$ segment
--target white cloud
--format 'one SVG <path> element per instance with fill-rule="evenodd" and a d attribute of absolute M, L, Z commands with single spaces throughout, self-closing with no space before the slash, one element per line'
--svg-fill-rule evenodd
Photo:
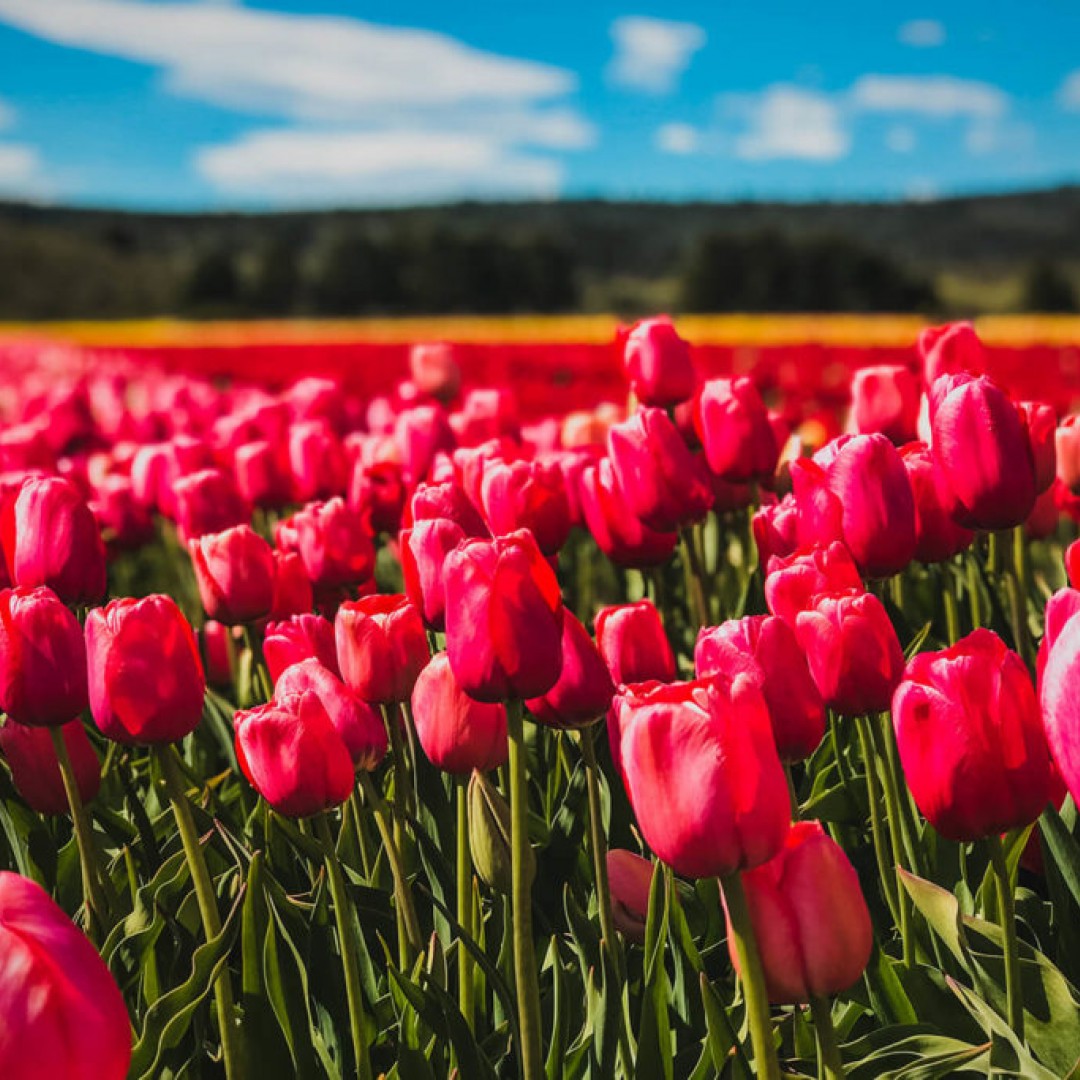
<path fill-rule="evenodd" d="M 904 23 L 899 29 L 898 38 L 901 43 L 916 48 L 938 47 L 944 44 L 946 37 L 945 28 L 941 22 L 931 19 L 915 19 Z"/>
<path fill-rule="evenodd" d="M 387 204 L 472 197 L 555 197 L 562 181 L 562 167 L 556 162 L 509 149 L 496 138 L 478 133 L 459 133 L 428 130 L 401 131 L 325 132 L 302 130 L 252 131 L 233 143 L 201 148 L 194 159 L 199 172 L 226 195 L 257 195 L 282 202 L 311 203 L 333 199 L 360 199 Z"/>
<path fill-rule="evenodd" d="M 36 149 L 26 145 L 11 143 L 0 143 L 0 195 L 35 199 L 44 197 L 50 194 L 51 190 L 45 179 L 41 159 Z"/>
<path fill-rule="evenodd" d="M 720 104 L 728 110 L 744 117 L 748 126 L 734 141 L 734 151 L 737 157 L 751 161 L 787 159 L 827 162 L 844 157 L 850 149 L 850 137 L 842 122 L 841 111 L 834 100 L 825 94 L 785 84 L 776 84 L 755 95 L 726 95 Z"/>
<path fill-rule="evenodd" d="M 1031 152 L 1036 140 L 1036 134 L 1034 128 L 1027 124 L 1019 122 L 1005 122 L 995 119 L 977 120 L 971 124 L 964 137 L 964 146 L 971 155 L 1005 154 L 1023 155 Z"/>
<path fill-rule="evenodd" d="M 1057 93 L 1058 104 L 1063 108 L 1069 111 L 1080 111 L 1080 69 L 1070 73 L 1063 82 Z"/>
<path fill-rule="evenodd" d="M 849 92 L 850 103 L 857 111 L 874 112 L 905 112 L 940 118 L 956 117 L 989 118 L 999 117 L 1008 110 L 1009 96 L 999 88 L 988 83 L 945 76 L 898 76 L 870 74 L 858 79 Z"/>
<path fill-rule="evenodd" d="M 886 135 L 886 145 L 892 152 L 900 154 L 911 153 L 917 146 L 917 137 L 915 131 L 908 125 L 895 125 L 889 129 Z"/>
<path fill-rule="evenodd" d="M 706 44 L 706 33 L 700 26 L 691 23 L 670 21 L 641 16 L 622 16 L 613 22 L 611 32 L 616 48 L 607 72 L 609 80 L 616 85 L 653 94 L 666 94 L 675 90 L 679 79 L 688 67 L 694 54 Z"/>
<path fill-rule="evenodd" d="M 673 122 L 662 125 L 656 132 L 654 138 L 655 146 L 664 153 L 676 155 L 686 155 L 695 153 L 700 147 L 701 142 L 699 133 L 696 128 L 688 124 L 679 122 Z"/>
<path fill-rule="evenodd" d="M 0 99 L 0 130 L 8 129 L 14 125 L 16 118 L 16 112 L 14 108 L 2 99 Z"/>

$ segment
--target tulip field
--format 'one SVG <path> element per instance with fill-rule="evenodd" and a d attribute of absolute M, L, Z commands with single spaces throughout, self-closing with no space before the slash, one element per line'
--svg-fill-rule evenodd
<path fill-rule="evenodd" d="M 602 319 L 321 324 L 0 326 L 0 1080 L 304 1080 L 837 1078 L 909 1080 L 989 1076 L 1080 1079 L 1080 322 L 1031 319 L 929 327 L 909 319 L 657 319 L 622 328 Z"/>

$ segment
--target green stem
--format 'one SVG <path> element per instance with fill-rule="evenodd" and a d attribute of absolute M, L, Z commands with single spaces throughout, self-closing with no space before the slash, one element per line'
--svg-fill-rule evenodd
<path fill-rule="evenodd" d="M 740 971 L 740 979 L 746 1008 L 754 1059 L 754 1075 L 761 1080 L 780 1080 L 781 1075 L 773 1037 L 773 1030 L 763 970 L 740 873 L 737 871 L 720 878 Z"/>
<path fill-rule="evenodd" d="M 406 956 L 403 970 L 407 970 L 407 965 L 413 955 L 422 949 L 423 943 L 408 881 L 393 832 L 389 807 L 375 787 L 370 775 L 366 770 L 360 769 L 357 774 L 366 799 L 374 811 L 377 827 L 390 863 L 398 909 L 403 921 L 409 952 Z"/>
<path fill-rule="evenodd" d="M 80 795 L 76 778 L 61 727 L 49 727 L 49 732 L 57 759 L 72 819 L 81 868 L 84 896 L 88 917 L 88 935 L 94 941 L 99 933 L 103 937 L 108 930 L 108 905 L 102 889 L 101 879 L 105 877 L 105 872 L 100 863 L 91 824 Z"/>
<path fill-rule="evenodd" d="M 469 842 L 467 777 L 458 779 L 456 796 L 457 824 L 457 917 L 464 935 L 472 936 L 472 866 Z M 458 956 L 459 988 L 459 1008 L 469 1029 L 473 1031 L 473 961 L 465 942 L 460 941 Z"/>
<path fill-rule="evenodd" d="M 512 900 L 514 966 L 521 1035 L 521 1066 L 524 1080 L 539 1080 L 543 1077 L 541 1017 L 538 976 L 532 930 L 532 861 L 529 856 L 527 781 L 521 700 L 512 700 L 507 703 L 511 816 Z"/>
<path fill-rule="evenodd" d="M 791 816 L 793 821 L 798 821 L 800 814 L 800 806 L 792 772 L 791 763 L 785 761 L 783 764 L 783 769 L 786 779 L 791 810 Z"/>
<path fill-rule="evenodd" d="M 1020 978 L 1014 895 L 1001 839 L 996 834 L 986 838 L 997 884 L 998 904 L 1001 915 L 1001 925 L 1004 937 L 1004 949 L 1008 1019 L 1011 1028 L 1022 1044 L 1024 1037 L 1024 1009 L 1022 989 Z"/>
<path fill-rule="evenodd" d="M 811 1016 L 817 1033 L 820 1065 L 819 1074 L 827 1080 L 843 1080 L 846 1074 L 838 1046 L 836 1032 L 832 1021 L 830 1001 L 821 995 L 812 995 L 810 999 Z"/>
<path fill-rule="evenodd" d="M 873 844 L 885 898 L 894 922 L 900 924 L 899 909 L 898 886 L 895 872 L 890 866 L 885 847 L 884 831 L 879 804 L 879 791 L 867 718 L 859 716 L 854 719 L 864 762 Z"/>
<path fill-rule="evenodd" d="M 339 940 L 350 1018 L 350 1027 L 356 1063 L 356 1074 L 359 1080 L 369 1080 L 373 1076 L 366 1033 L 366 1024 L 358 958 L 352 923 L 352 908 L 326 812 L 316 815 L 315 821 L 316 831 L 323 850 Z"/>
<path fill-rule="evenodd" d="M 698 628 L 709 625 L 710 619 L 702 568 L 698 556 L 692 529 L 684 528 L 680 533 L 680 540 L 687 573 L 687 581 L 691 614 Z"/>
<path fill-rule="evenodd" d="M 949 646 L 955 644 L 961 636 L 959 607 L 954 589 L 955 583 L 952 579 L 952 574 L 948 572 L 944 566 L 939 566 L 939 581 L 944 605 L 947 637 Z"/>
<path fill-rule="evenodd" d="M 917 818 L 903 772 L 891 718 L 889 712 L 882 712 L 879 717 L 878 736 L 886 774 L 894 791 L 899 811 L 898 822 L 903 841 L 903 848 L 907 861 L 906 866 L 919 876 L 926 876 L 922 858 Z"/>
<path fill-rule="evenodd" d="M 222 925 L 215 893 L 179 768 L 176 749 L 170 744 L 159 744 L 151 748 L 162 773 L 193 882 L 205 934 L 208 941 L 220 936 Z M 236 1080 L 244 1075 L 238 1029 L 234 1017 L 235 1011 L 230 972 L 226 963 L 215 981 L 215 1000 L 226 1078 Z"/>
<path fill-rule="evenodd" d="M 973 630 L 983 626 L 983 620 L 977 556 L 972 548 L 968 553 L 967 557 L 968 561 L 967 569 L 968 585 L 971 613 L 971 619 Z"/>

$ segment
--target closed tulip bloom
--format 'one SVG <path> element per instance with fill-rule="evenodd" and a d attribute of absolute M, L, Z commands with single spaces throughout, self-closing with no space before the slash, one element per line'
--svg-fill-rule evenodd
<path fill-rule="evenodd" d="M 696 377 L 690 354 L 689 344 L 680 337 L 670 319 L 661 317 L 641 321 L 634 326 L 626 337 L 624 345 L 623 364 L 633 392 L 641 403 L 653 406 L 668 406 L 677 404 L 689 398 L 694 392 Z"/>
<path fill-rule="evenodd" d="M 1056 532 L 1060 517 L 1059 501 L 1060 484 L 1056 477 L 1051 487 L 1037 496 L 1036 501 L 1031 513 L 1024 524 L 1024 535 L 1029 540 L 1040 540 L 1048 538 Z"/>
<path fill-rule="evenodd" d="M 929 564 L 945 561 L 971 546 L 975 535 L 973 531 L 956 522 L 952 515 L 955 500 L 944 473 L 936 461 L 930 448 L 923 442 L 912 442 L 901 448 L 901 456 L 908 474 L 916 504 L 916 539 L 915 557 L 918 561 Z"/>
<path fill-rule="evenodd" d="M 260 507 L 277 508 L 284 506 L 290 501 L 292 493 L 291 477 L 281 459 L 282 455 L 273 444 L 265 440 L 257 440 L 237 446 L 233 454 L 233 468 L 238 489 L 242 497 L 251 505 Z"/>
<path fill-rule="evenodd" d="M 393 462 L 380 462 L 365 464 L 358 460 L 354 466 L 348 492 L 348 505 L 359 512 L 367 515 L 373 530 L 377 533 L 396 534 L 400 528 L 406 497 L 406 491 L 399 466 Z"/>
<path fill-rule="evenodd" d="M 795 625 L 796 636 L 806 655 L 811 674 L 826 705 L 838 713 L 851 716 L 887 710 L 904 668 L 903 656 L 896 633 L 882 604 L 874 594 L 850 592 L 830 593 L 817 597 L 812 608 L 797 614 Z"/>
<path fill-rule="evenodd" d="M 263 652 L 271 678 L 275 683 L 285 669 L 305 659 L 314 657 L 335 674 L 341 676 L 337 660 L 334 625 L 325 618 L 309 612 L 268 624 L 264 633 Z"/>
<path fill-rule="evenodd" d="M 612 849 L 607 852 L 606 861 L 612 908 L 612 916 L 615 926 L 627 939 L 640 945 L 645 943 L 648 907 L 654 868 L 653 862 L 624 849 Z"/>
<path fill-rule="evenodd" d="M 434 630 L 443 630 L 445 623 L 445 592 L 443 580 L 443 568 L 447 555 L 466 539 L 466 534 L 457 523 L 449 519 L 442 518 L 417 521 L 412 528 L 403 530 L 400 535 L 400 551 L 405 591 L 407 597 L 420 613 L 426 626 Z"/>
<path fill-rule="evenodd" d="M 47 585 L 67 604 L 97 603 L 104 594 L 106 586 L 105 551 L 97 522 L 79 489 L 71 481 L 58 477 L 39 477 L 25 480 L 13 498 L 4 500 L 0 520 L 0 540 L 10 580 L 15 585 L 30 588 Z"/>
<path fill-rule="evenodd" d="M 768 481 L 775 473 L 779 452 L 767 409 L 753 381 L 747 377 L 709 379 L 704 385 L 695 409 L 694 421 L 710 470 L 718 477 L 730 483 L 739 483 L 753 480 Z"/>
<path fill-rule="evenodd" d="M 752 532 L 760 563 L 766 566 L 773 557 L 786 558 L 799 548 L 798 525 L 798 506 L 793 496 L 789 494 L 779 501 L 764 505 L 752 516 Z"/>
<path fill-rule="evenodd" d="M 68 814 L 69 806 L 51 734 L 43 728 L 30 727 L 9 719 L 0 729 L 0 748 L 9 765 L 16 789 L 28 805 L 38 813 L 51 815 Z M 61 730 L 71 761 L 81 801 L 85 804 L 96 798 L 100 785 L 100 762 L 80 720 L 73 720 L 62 726 Z"/>
<path fill-rule="evenodd" d="M 335 640 L 339 667 L 345 683 L 362 699 L 373 704 L 401 703 L 409 699 L 417 677 L 430 658 L 426 633 L 418 610 L 403 594 L 370 596 L 342 604 L 335 618 Z"/>
<path fill-rule="evenodd" d="M 661 408 L 644 408 L 626 421 L 613 425 L 608 434 L 609 454 L 618 488 L 627 509 L 652 530 L 669 531 L 704 517 L 711 507 L 713 496 L 704 460 L 690 451 L 673 423 Z"/>
<path fill-rule="evenodd" d="M 919 380 L 913 372 L 901 365 L 882 365 L 859 369 L 852 377 L 849 430 L 857 434 L 881 433 L 895 444 L 900 445 L 916 438 L 920 398 Z"/>
<path fill-rule="evenodd" d="M 538 697 L 555 685 L 562 668 L 562 600 L 556 576 L 527 530 L 488 540 L 467 540 L 447 557 L 444 568 L 447 654 L 456 679 L 466 693 L 479 700 L 493 702 Z"/>
<path fill-rule="evenodd" d="M 207 620 L 197 635 L 200 646 L 200 653 L 208 685 L 218 688 L 229 688 L 232 683 L 233 650 L 231 629 L 223 624 L 213 620 Z"/>
<path fill-rule="evenodd" d="M 421 484 L 416 490 L 411 501 L 411 520 L 415 523 L 425 520 L 447 519 L 456 523 L 467 537 L 486 537 L 490 535 L 479 511 L 469 498 L 461 484 L 455 481 L 443 481 L 436 483 Z"/>
<path fill-rule="evenodd" d="M 743 885 L 761 960 L 769 1001 L 774 1004 L 803 1004 L 815 996 L 827 996 L 843 992 L 859 980 L 869 960 L 873 945 L 873 928 L 857 874 L 843 850 L 816 821 L 795 822 L 777 856 L 743 875 Z M 729 921 L 728 944 L 733 965 L 739 968 Z"/>
<path fill-rule="evenodd" d="M 173 599 L 159 594 L 140 599 L 123 598 L 88 613 L 85 630 L 90 709 L 96 724 L 105 737 L 120 743 L 142 745 L 173 742 L 193 732 L 201 719 L 205 686 L 204 673 L 192 629 Z"/>
<path fill-rule="evenodd" d="M 344 493 L 348 477 L 346 456 L 340 440 L 330 424 L 321 418 L 292 424 L 288 436 L 288 454 L 294 499 L 301 502 L 330 498 Z"/>
<path fill-rule="evenodd" d="M 586 465 L 581 474 L 579 496 L 583 516 L 586 526 L 604 555 L 618 566 L 641 568 L 663 564 L 670 558 L 678 542 L 678 534 L 673 531 L 655 531 L 627 511 L 624 499 L 617 485 L 610 459 L 604 458 L 594 465 Z"/>
<path fill-rule="evenodd" d="M 556 684 L 544 694 L 526 701 L 527 708 L 537 722 L 556 728 L 576 728 L 584 726 L 600 718 L 610 706 L 615 687 L 606 664 L 584 625 L 570 611 L 564 611 L 562 634 L 562 669 Z"/>
<path fill-rule="evenodd" d="M 104 961 L 90 942 L 39 884 L 12 872 L 0 871 L 0 1016 L 0 1075 L 7 1080 L 125 1080 L 131 1057 L 131 1027 L 123 997 Z"/>
<path fill-rule="evenodd" d="M 730 680 L 740 674 L 749 676 L 761 690 L 769 710 L 777 750 L 781 760 L 790 762 L 805 759 L 815 750 L 825 733 L 826 718 L 824 704 L 809 671 L 805 657 L 792 629 L 778 617 L 761 615 L 728 621 L 717 627 L 704 627 L 699 633 L 694 652 L 695 670 L 698 679 L 721 675 Z"/>
<path fill-rule="evenodd" d="M 1080 676 L 1080 619 L 1074 617 L 1073 606 L 1080 610 L 1080 602 L 1072 597 L 1059 603 L 1062 609 L 1054 617 L 1056 633 L 1048 648 L 1040 682 L 1040 697 L 1044 730 L 1054 763 L 1075 801 L 1080 805 L 1080 701 L 1076 692 L 1077 680 Z M 1051 625 L 1048 603 L 1048 634 Z M 1075 591 L 1062 589 L 1062 593 L 1071 593 Z"/>
<path fill-rule="evenodd" d="M 324 503 L 311 503 L 293 516 L 296 549 L 302 560 L 309 579 L 315 587 L 330 587 L 358 585 L 369 580 L 374 572 L 375 553 L 373 536 L 368 521 L 357 512 L 349 509 L 339 496 Z"/>
<path fill-rule="evenodd" d="M 450 402 L 457 396 L 461 381 L 461 371 L 454 354 L 454 346 L 448 342 L 415 343 L 410 350 L 409 359 L 411 377 L 419 392 L 432 396 L 444 403 Z"/>
<path fill-rule="evenodd" d="M 356 768 L 371 771 L 378 767 L 388 748 L 387 732 L 381 716 L 375 708 L 351 692 L 337 675 L 315 658 L 308 658 L 286 668 L 275 682 L 274 698 L 277 703 L 287 708 L 293 697 L 306 692 L 314 693 L 332 725 L 344 742 Z"/>
<path fill-rule="evenodd" d="M 958 375 L 940 379 L 931 389 L 931 421 L 933 454 L 946 476 L 957 501 L 956 516 L 967 527 L 992 530 L 1010 528 L 1023 523 L 1032 510 L 1037 493 L 1031 444 L 1021 412 L 1002 389 L 985 377 Z"/>
<path fill-rule="evenodd" d="M 271 610 L 274 598 L 275 566 L 274 555 L 270 545 L 246 523 L 218 533 L 204 535 L 187 543 L 191 557 L 201 600 L 208 617 L 229 625 L 238 625 L 254 621 L 267 615 Z"/>
<path fill-rule="evenodd" d="M 175 516 L 178 533 L 184 542 L 212 533 L 217 533 L 236 525 L 248 522 L 250 518 L 250 508 L 243 498 L 232 476 L 219 468 L 209 468 L 178 479 L 173 487 Z"/>
<path fill-rule="evenodd" d="M 269 617 L 276 621 L 286 619 L 293 615 L 307 613 L 312 610 L 314 603 L 313 589 L 302 560 L 298 553 L 273 550 L 273 594 Z"/>
<path fill-rule="evenodd" d="M 455 437 L 445 410 L 439 405 L 421 405 L 401 412 L 396 419 L 394 427 L 394 439 L 398 447 L 403 476 L 408 486 L 413 487 L 426 478 L 439 451 L 451 450 L 455 443 Z"/>
<path fill-rule="evenodd" d="M 290 708 L 285 708 L 275 702 L 235 713 L 234 722 L 237 759 L 244 775 L 259 794 L 278 812 L 290 818 L 307 817 L 342 804 L 350 797 L 355 781 L 353 762 L 346 744 L 335 729 L 315 694 L 308 692 L 290 696 Z"/>
<path fill-rule="evenodd" d="M 946 838 L 959 841 L 976 840 L 1035 822 L 1050 799 L 1050 757 L 1034 687 L 1023 660 L 989 630 L 979 628 L 946 650 L 917 654 L 908 665 L 893 701 L 893 717 L 901 762 L 915 802 L 934 827 Z"/>
<path fill-rule="evenodd" d="M 475 770 L 486 772 L 503 765 L 508 758 L 508 735 L 506 710 L 503 704 L 477 701 L 464 692 L 455 678 L 446 652 L 437 654 L 419 675 L 412 693 L 411 708 L 418 741 L 429 759 L 439 770 L 464 776 Z"/>
<path fill-rule="evenodd" d="M 119 550 L 134 550 L 154 540 L 155 528 L 151 512 L 136 499 L 130 477 L 116 474 L 108 474 L 95 484 L 90 505 L 108 552 Z"/>
<path fill-rule="evenodd" d="M 1019 408 L 1024 419 L 1029 439 L 1035 472 L 1036 493 L 1041 494 L 1048 490 L 1053 483 L 1056 475 L 1057 465 L 1056 436 L 1056 412 L 1052 406 L 1044 402 L 1029 401 L 1019 403 Z"/>
<path fill-rule="evenodd" d="M 595 624 L 597 645 L 616 685 L 650 681 L 669 682 L 676 680 L 677 671 L 675 658 L 663 626 L 661 614 L 650 600 L 642 600 L 635 603 L 605 607 L 597 615 Z"/>
<path fill-rule="evenodd" d="M 539 462 L 519 460 L 511 462 L 500 461 L 487 462 L 484 468 L 481 486 L 481 499 L 487 523 L 493 535 L 503 535 L 526 527 L 532 532 L 541 551 L 546 555 L 556 554 L 565 542 L 571 527 L 569 503 L 562 474 L 557 465 L 545 465 Z"/>
<path fill-rule="evenodd" d="M 767 707 L 759 689 L 744 675 L 729 684 L 720 679 L 670 684 L 645 683 L 623 688 L 614 698 L 609 727 L 613 752 L 641 831 L 650 849 L 677 873 L 689 877 L 715 877 L 756 866 L 772 857 L 782 847 L 790 822 L 786 780 L 776 751 Z"/>
<path fill-rule="evenodd" d="M 1080 415 L 1070 415 L 1064 419 L 1055 432 L 1056 464 L 1056 473 L 1059 480 L 1074 494 L 1080 494 Z"/>
<path fill-rule="evenodd" d="M 14 720 L 27 725 L 60 726 L 78 716 L 87 706 L 87 661 L 82 629 L 74 615 L 50 588 L 9 588 L 0 592 L 0 709 Z"/>
<path fill-rule="evenodd" d="M 764 586 L 765 598 L 771 612 L 794 628 L 798 613 L 812 607 L 816 597 L 824 593 L 847 591 L 864 591 L 859 571 L 846 547 L 837 541 L 824 545 L 815 545 L 797 550 L 787 557 L 770 558 Z"/>
<path fill-rule="evenodd" d="M 967 322 L 956 322 L 936 327 L 928 327 L 921 331 L 917 338 L 916 352 L 923 365 L 924 384 L 929 387 L 941 376 L 964 372 L 976 375 L 982 375 L 986 369 L 985 350 L 972 325 Z"/>

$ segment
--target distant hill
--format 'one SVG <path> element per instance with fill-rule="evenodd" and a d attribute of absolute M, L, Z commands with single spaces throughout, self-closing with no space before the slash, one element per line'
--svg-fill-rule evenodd
<path fill-rule="evenodd" d="M 410 209 L 243 214 L 151 214 L 0 203 L 0 319 L 113 317 L 177 314 L 186 316 L 612 310 L 629 315 L 648 310 L 916 310 L 945 314 L 1011 309 L 1066 310 L 1075 306 L 1080 265 L 1080 186 L 1047 191 L 902 203 L 623 203 L 592 200 L 538 203 L 470 203 Z"/>

